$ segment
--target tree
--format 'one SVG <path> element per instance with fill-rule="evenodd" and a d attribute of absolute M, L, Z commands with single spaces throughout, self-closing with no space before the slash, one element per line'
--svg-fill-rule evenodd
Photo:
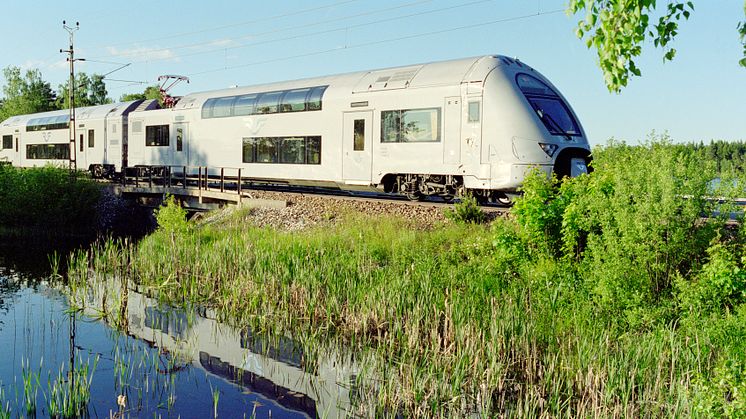
<path fill-rule="evenodd" d="M 103 80 L 103 76 L 96 74 L 89 76 L 85 72 L 76 73 L 75 80 L 75 106 L 78 107 L 100 105 L 114 102 L 108 97 L 108 95 L 105 84 Z M 69 95 L 68 91 L 69 81 L 58 86 L 59 97 L 57 103 L 60 109 L 69 109 Z"/>
<path fill-rule="evenodd" d="M 125 102 L 137 100 L 156 99 L 160 102 L 162 98 L 160 92 L 159 86 L 149 86 L 141 93 L 137 93 L 123 94 L 120 98 L 120 102 Z"/>
<path fill-rule="evenodd" d="M 574 15 L 585 11 L 585 19 L 578 23 L 576 33 L 578 37 L 585 40 L 588 47 L 596 49 L 607 87 L 611 92 L 618 92 L 627 85 L 630 75 L 640 76 L 641 72 L 634 60 L 641 54 L 643 42 L 647 39 L 652 39 L 655 46 L 664 49 L 663 61 L 671 61 L 675 56 L 677 50 L 670 45 L 678 33 L 679 23 L 689 18 L 694 9 L 693 1 L 670 0 L 663 12 L 658 8 L 656 0 L 570 0 L 568 11 Z M 739 61 L 740 65 L 746 67 L 746 21 L 738 23 L 737 28 L 743 48 L 743 58 Z M 744 0 L 744 13 L 746 16 L 746 0 Z"/>
<path fill-rule="evenodd" d="M 4 98 L 0 107 L 0 121 L 4 120 L 11 116 L 25 114 L 48 111 L 57 109 L 55 102 L 56 96 L 49 83 L 44 81 L 40 72 L 38 69 L 27 70 L 23 76 L 19 67 L 9 66 L 2 71 L 6 82 L 3 88 L 3 94 Z"/>

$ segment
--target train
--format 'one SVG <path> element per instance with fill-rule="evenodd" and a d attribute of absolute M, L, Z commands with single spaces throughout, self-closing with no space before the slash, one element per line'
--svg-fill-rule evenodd
<path fill-rule="evenodd" d="M 568 101 L 546 77 L 518 59 L 497 55 L 491 55 L 187 94 L 166 109 L 155 100 L 142 100 L 76 109 L 76 165 L 98 177 L 115 177 L 132 167 L 178 167 L 241 168 L 243 178 L 258 182 L 402 194 L 413 200 L 438 197 L 448 201 L 467 192 L 482 201 L 510 203 L 528 172 L 538 169 L 548 175 L 577 176 L 588 171 L 591 155 L 588 137 Z M 0 161 L 23 167 L 66 163 L 71 158 L 68 110 L 14 116 L 0 123 Z"/>

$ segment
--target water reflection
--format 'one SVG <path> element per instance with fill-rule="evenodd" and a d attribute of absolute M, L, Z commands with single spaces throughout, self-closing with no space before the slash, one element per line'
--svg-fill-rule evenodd
<path fill-rule="evenodd" d="M 190 364 L 241 388 L 242 393 L 256 397 L 252 411 L 260 417 L 265 413 L 273 417 L 318 416 L 331 418 L 345 417 L 351 408 L 351 393 L 357 370 L 352 367 L 350 359 L 329 353 L 322 360 L 311 357 L 302 345 L 288 336 L 264 336 L 248 329 L 240 330 L 219 322 L 208 312 L 200 313 L 160 306 L 157 301 L 141 293 L 127 289 L 126 314 L 127 333 Z M 87 292 L 84 312 L 92 316 L 113 308 L 105 306 L 114 299 L 112 290 L 119 288 L 110 280 L 108 286 L 98 287 L 96 292 Z M 112 312 L 121 312 L 115 308 Z"/>
<path fill-rule="evenodd" d="M 58 376 L 64 381 L 72 358 L 78 367 L 97 365 L 91 373 L 90 401 L 84 414 L 96 417 L 114 415 L 129 417 L 152 416 L 210 417 L 215 415 L 227 417 L 348 417 L 352 409 L 351 401 L 358 372 L 349 357 L 328 351 L 321 357 L 314 355 L 290 336 L 267 336 L 248 329 L 238 329 L 218 322 L 215 315 L 207 310 L 195 311 L 163 307 L 153 299 L 111 280 L 102 281 L 84 289 L 73 290 L 73 305 L 83 310 L 71 316 L 67 296 L 70 291 L 50 285 L 31 274 L 18 273 L 17 265 L 6 260 L 0 267 L 0 353 L 5 361 L 0 364 L 0 384 L 6 401 L 16 415 L 24 416 L 27 407 L 24 398 L 24 375 L 30 372 L 39 379 L 36 388 L 37 415 L 49 415 L 48 396 L 52 390 L 46 383 Z M 117 405 L 120 395 L 126 398 L 123 406 Z M 109 327 L 108 323 L 117 324 L 119 329 Z"/>

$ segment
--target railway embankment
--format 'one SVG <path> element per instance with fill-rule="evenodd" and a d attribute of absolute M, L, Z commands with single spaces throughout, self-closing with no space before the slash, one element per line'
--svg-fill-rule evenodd
<path fill-rule="evenodd" d="M 187 223 L 183 209 L 171 203 L 158 211 L 159 230 L 136 244 L 105 243 L 73 256 L 68 279 L 80 287 L 101 274 L 125 277 L 169 304 L 204 307 L 235 324 L 292 335 L 310 345 L 343 347 L 366 366 L 355 387 L 355 413 L 370 416 L 608 416 L 670 417 L 727 414 L 743 408 L 746 370 L 746 234 L 717 217 L 701 218 L 713 213 L 712 166 L 704 156 L 664 143 L 631 146 L 613 143 L 594 152 L 595 172 L 557 184 L 538 175 L 527 177 L 524 193 L 507 216 L 481 224 L 444 221 L 441 216 L 413 206 L 414 216 L 385 213 L 395 209 L 356 202 L 339 211 L 321 202 L 313 212 L 299 202 L 270 214 L 260 209 L 244 208 L 211 213 Z M 718 197 L 738 192 L 719 190 Z"/>

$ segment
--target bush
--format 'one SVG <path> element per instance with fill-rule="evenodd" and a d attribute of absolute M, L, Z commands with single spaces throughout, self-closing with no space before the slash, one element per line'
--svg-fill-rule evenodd
<path fill-rule="evenodd" d="M 0 226 L 10 229 L 27 229 L 48 232 L 69 232 L 80 233 L 91 232 L 96 224 L 96 207 L 101 195 L 99 185 L 91 181 L 81 172 L 71 173 L 67 170 L 50 166 L 38 168 L 19 169 L 3 164 L 0 168 Z"/>
<path fill-rule="evenodd" d="M 709 259 L 691 282 L 681 276 L 676 282 L 680 304 L 684 310 L 694 313 L 707 313 L 718 312 L 724 309 L 730 309 L 746 301 L 746 270 L 742 269 L 743 257 L 736 256 L 741 252 L 716 241 L 707 251 Z"/>
<path fill-rule="evenodd" d="M 173 196 L 168 195 L 161 206 L 155 211 L 156 221 L 157 219 L 158 229 L 164 231 L 170 235 L 175 235 L 182 234 L 188 231 L 189 225 L 186 218 L 187 212 L 176 200 Z"/>
<path fill-rule="evenodd" d="M 710 417 L 741 418 L 746 417 L 746 364 L 740 359 L 724 359 L 716 366 L 712 377 L 701 377 L 695 385 L 693 395 L 695 400 L 693 411 L 703 417 Z"/>
<path fill-rule="evenodd" d="M 446 218 L 457 223 L 469 223 L 476 224 L 484 222 L 486 218 L 476 199 L 468 194 L 462 198 L 460 202 L 456 203 L 453 210 L 446 209 L 445 214 Z"/>

